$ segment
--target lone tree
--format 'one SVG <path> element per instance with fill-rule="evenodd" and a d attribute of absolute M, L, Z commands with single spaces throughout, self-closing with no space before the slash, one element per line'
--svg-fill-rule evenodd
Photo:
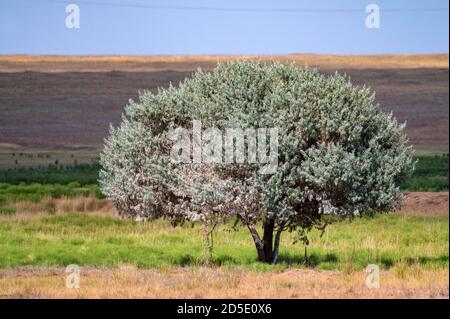
<path fill-rule="evenodd" d="M 413 169 L 412 153 L 404 133 L 404 125 L 399 125 L 391 114 L 384 114 L 374 100 L 374 95 L 369 89 L 356 87 L 345 77 L 338 74 L 326 76 L 307 68 L 284 64 L 239 61 L 220 65 L 210 73 L 199 71 L 176 87 L 161 89 L 156 94 L 149 92 L 141 94 L 138 102 L 130 101 L 120 126 L 111 130 L 101 157 L 100 185 L 105 195 L 111 199 L 121 216 L 142 220 L 167 217 L 173 221 L 196 220 L 207 224 L 234 216 L 248 228 L 254 241 L 260 261 L 272 263 L 277 262 L 281 233 L 286 230 L 297 232 L 302 237 L 313 228 L 323 228 L 327 225 L 322 217 L 326 215 L 353 216 L 368 212 L 387 212 L 397 207 L 401 198 L 399 184 Z M 214 134 L 201 133 L 210 137 L 196 141 L 194 121 L 201 121 L 202 127 L 222 132 L 232 129 L 246 133 L 253 128 L 272 128 L 277 130 L 276 142 L 258 156 L 263 156 L 276 148 L 275 169 L 269 173 L 261 171 L 269 164 L 251 160 L 231 162 L 223 159 L 224 144 L 213 150 L 215 161 L 203 151 L 199 154 L 192 150 L 199 146 L 208 146 Z M 243 155 L 250 156 L 252 143 L 247 133 Z M 185 132 L 174 139 L 174 133 L 182 127 Z M 174 153 L 181 155 L 176 162 L 172 160 Z M 257 230 L 262 223 L 262 234 Z M 262 136 L 258 136 L 258 143 L 262 142 Z"/>

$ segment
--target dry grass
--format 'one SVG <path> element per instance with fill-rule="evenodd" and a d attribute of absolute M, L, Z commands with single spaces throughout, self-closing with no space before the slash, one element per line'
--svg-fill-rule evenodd
<path fill-rule="evenodd" d="M 304 54 L 292 54 L 290 55 L 281 55 L 263 56 L 253 55 L 231 56 L 218 55 L 196 56 L 44 56 L 8 55 L 0 56 L 0 72 L 39 71 L 51 72 L 78 71 L 88 72 L 93 71 L 110 71 L 114 70 L 129 71 L 155 71 L 168 70 L 187 71 L 194 70 L 198 67 L 209 69 L 213 68 L 218 62 L 224 62 L 238 59 L 261 60 L 265 61 L 276 60 L 283 62 L 293 61 L 298 64 L 329 68 L 449 68 L 448 54 L 408 55 L 326 55 Z"/>
<path fill-rule="evenodd" d="M 256 272 L 207 268 L 178 268 L 165 271 L 147 270 L 138 270 L 131 266 L 125 265 L 113 270 L 101 269 L 81 269 L 80 289 L 66 289 L 64 269 L 56 268 L 51 269 L 33 268 L 0 270 L 0 296 L 4 298 L 168 298 L 449 298 L 449 269 L 424 270 L 414 266 L 405 268 L 400 271 L 395 269 L 380 272 L 380 289 L 368 289 L 365 285 L 366 272 L 347 273 L 334 271 L 323 271 L 303 269 L 260 273 Z"/>
<path fill-rule="evenodd" d="M 7 202 L 6 206 L 13 208 L 16 213 L 9 215 L 0 215 L 0 222 L 11 221 L 20 221 L 38 219 L 52 215 L 58 215 L 75 212 L 105 215 L 116 215 L 115 210 L 111 202 L 106 199 L 99 199 L 94 196 L 89 196 L 85 197 L 66 198 L 68 197 L 58 198 L 46 197 L 38 202 L 27 201 Z"/>

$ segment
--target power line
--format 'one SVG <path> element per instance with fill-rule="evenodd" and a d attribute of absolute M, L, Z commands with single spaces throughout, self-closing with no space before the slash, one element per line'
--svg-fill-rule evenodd
<path fill-rule="evenodd" d="M 115 7 L 137 8 L 161 10 L 194 11 L 205 11 L 228 12 L 244 12 L 267 13 L 360 13 L 366 11 L 363 9 L 339 9 L 335 8 L 327 9 L 318 9 L 282 8 L 264 8 L 234 7 L 220 7 L 198 6 L 179 6 L 157 5 L 130 3 L 121 3 L 115 2 L 111 3 L 92 1 L 80 1 L 74 0 L 70 1 L 48 0 L 24 0 L 28 2 L 41 2 L 57 4 L 67 4 L 72 3 L 80 5 L 94 6 Z M 450 8 L 403 8 L 391 9 L 380 9 L 381 12 L 448 12 Z"/>

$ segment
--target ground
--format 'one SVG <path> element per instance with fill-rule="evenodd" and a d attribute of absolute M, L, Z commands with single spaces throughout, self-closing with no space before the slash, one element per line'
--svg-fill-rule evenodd
<path fill-rule="evenodd" d="M 401 213 L 406 214 L 440 214 L 448 214 L 449 208 L 449 192 L 410 192 L 412 193 L 407 193 L 401 209 Z"/>

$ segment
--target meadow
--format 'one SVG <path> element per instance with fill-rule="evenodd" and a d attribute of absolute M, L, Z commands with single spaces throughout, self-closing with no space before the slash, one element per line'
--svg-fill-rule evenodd
<path fill-rule="evenodd" d="M 333 221 L 323 234 L 315 230 L 309 234 L 310 243 L 307 247 L 295 241 L 296 233 L 283 234 L 279 262 L 275 265 L 256 262 L 256 249 L 246 228 L 234 228 L 232 222 L 220 225 L 214 234 L 213 258 L 205 265 L 205 248 L 201 229 L 198 224 L 188 222 L 175 227 L 169 221 L 159 220 L 144 223 L 119 219 L 109 201 L 102 196 L 97 182 L 99 164 L 81 164 L 76 166 L 51 164 L 47 166 L 0 170 L 0 296 L 9 297 L 204 297 L 275 297 L 279 298 L 324 297 L 346 298 L 351 297 L 448 297 L 449 235 L 448 222 L 448 194 L 446 211 L 429 199 L 425 199 L 425 205 L 432 206 L 428 212 L 400 212 Z M 415 173 L 401 186 L 406 191 L 448 191 L 448 154 L 420 154 L 415 156 L 418 163 Z M 64 270 L 68 264 L 76 264 L 83 268 L 83 289 L 71 290 L 64 287 Z M 376 264 L 382 270 L 383 286 L 377 291 L 367 289 L 364 284 L 365 276 L 364 269 L 369 264 Z M 412 197 L 412 206 L 416 205 L 417 198 Z"/>
<path fill-rule="evenodd" d="M 432 155 L 423 154 L 415 156 L 416 164 L 415 170 L 412 176 L 405 181 L 401 186 L 404 191 L 430 191 L 434 192 L 443 191 L 448 191 L 449 179 L 449 175 L 448 171 L 449 167 L 449 159 L 448 154 Z"/>
<path fill-rule="evenodd" d="M 144 223 L 118 219 L 111 216 L 91 214 L 70 213 L 53 216 L 43 216 L 39 219 L 3 220 L 0 224 L 0 267 L 33 266 L 65 266 L 69 264 L 97 267 L 117 267 L 123 264 L 129 264 L 139 268 L 167 269 L 173 267 L 201 266 L 203 262 L 203 241 L 199 227 L 190 223 L 175 227 L 166 221 L 155 221 Z M 429 269 L 443 268 L 448 267 L 448 216 L 409 216 L 395 214 L 359 218 L 338 222 L 329 226 L 321 237 L 318 231 L 312 231 L 306 257 L 303 244 L 293 244 L 294 234 L 286 234 L 283 239 L 279 262 L 276 266 L 256 262 L 256 252 L 249 234 L 245 228 L 234 230 L 227 224 L 220 226 L 215 235 L 212 266 L 259 271 L 311 267 L 324 270 L 361 271 L 369 264 L 376 264 L 383 269 L 416 265 Z"/>
<path fill-rule="evenodd" d="M 255 249 L 246 229 L 234 230 L 229 223 L 222 225 L 216 230 L 213 257 L 209 264 L 204 263 L 203 240 L 199 226 L 188 223 L 175 227 L 165 220 L 142 223 L 118 219 L 108 210 L 103 212 L 14 214 L 0 218 L 0 297 L 27 298 L 448 298 L 449 286 L 449 255 L 448 214 L 414 215 L 395 213 L 342 221 L 330 225 L 322 236 L 314 230 L 311 235 L 306 257 L 303 245 L 293 243 L 294 234 L 283 235 L 279 264 L 271 265 L 257 262 Z M 65 284 L 68 275 L 65 267 L 70 264 L 81 266 L 80 289 L 68 289 Z M 368 264 L 380 266 L 380 289 L 367 289 L 365 284 L 368 274 L 364 271 Z"/>

